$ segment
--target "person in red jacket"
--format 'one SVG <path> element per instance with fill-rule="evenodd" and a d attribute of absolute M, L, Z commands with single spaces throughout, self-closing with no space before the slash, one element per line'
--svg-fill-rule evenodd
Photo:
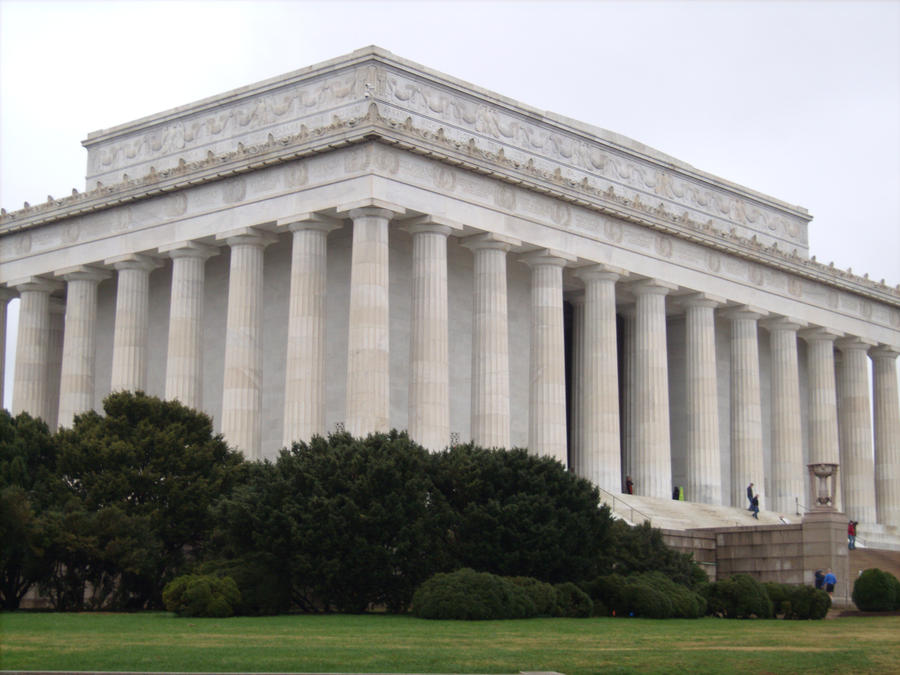
<path fill-rule="evenodd" d="M 848 526 L 848 547 L 851 551 L 855 549 L 856 535 L 856 527 L 858 523 L 857 521 L 850 520 Z"/>

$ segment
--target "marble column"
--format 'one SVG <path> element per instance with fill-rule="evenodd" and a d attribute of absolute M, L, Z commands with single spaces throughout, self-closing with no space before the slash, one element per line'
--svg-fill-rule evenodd
<path fill-rule="evenodd" d="M 155 259 L 145 255 L 129 254 L 106 260 L 117 272 L 116 308 L 114 330 L 111 381 L 111 391 L 144 391 L 146 387 L 149 331 L 149 275 L 160 263 Z"/>
<path fill-rule="evenodd" d="M 900 526 L 900 398 L 898 394 L 897 361 L 898 352 L 882 345 L 869 351 L 873 364 L 873 373 L 875 476 L 877 523 Z"/>
<path fill-rule="evenodd" d="M 548 250 L 527 254 L 521 259 L 532 269 L 531 296 L 531 344 L 530 367 L 529 440 L 529 450 L 536 455 L 551 457 L 567 466 L 566 392 L 562 270 L 570 259 Z"/>
<path fill-rule="evenodd" d="M 686 363 L 685 369 L 687 432 L 686 463 L 686 500 L 717 505 L 722 503 L 722 491 L 720 465 L 716 343 L 714 310 L 723 301 L 705 294 L 700 293 L 685 297 Z"/>
<path fill-rule="evenodd" d="M 635 352 L 637 344 L 635 328 L 636 324 L 636 314 L 634 305 L 628 305 L 620 308 L 619 312 L 623 321 L 622 334 L 623 338 L 621 372 L 621 397 L 622 405 L 620 413 L 620 427 L 622 474 L 620 491 L 626 492 L 628 477 L 634 478 L 635 437 L 636 433 L 634 392 L 635 388 Z"/>
<path fill-rule="evenodd" d="M 284 221 L 292 233 L 292 255 L 285 379 L 284 422 L 282 444 L 289 448 L 294 441 L 308 442 L 312 436 L 326 436 L 326 409 L 325 400 L 327 240 L 328 233 L 343 226 L 340 221 L 316 214 L 307 214 L 299 218 Z"/>
<path fill-rule="evenodd" d="M 471 412 L 471 437 L 476 445 L 488 448 L 510 448 L 510 389 L 507 280 L 507 253 L 518 241 L 489 234 L 479 234 L 465 239 L 462 244 L 473 252 L 474 274 Z"/>
<path fill-rule="evenodd" d="M 386 431 L 390 428 L 389 297 L 389 221 L 398 213 L 391 209 L 369 206 L 350 210 L 349 215 L 353 222 L 349 314 L 345 429 L 357 436 Z"/>
<path fill-rule="evenodd" d="M 869 364 L 868 351 L 875 343 L 852 337 L 839 339 L 836 344 L 842 355 L 838 369 L 839 383 L 838 418 L 840 443 L 841 487 L 843 510 L 850 519 L 865 523 L 876 523 L 875 484 L 872 436 L 873 431 L 869 393 Z"/>
<path fill-rule="evenodd" d="M 250 227 L 218 235 L 216 239 L 223 240 L 230 248 L 230 259 L 224 361 L 223 397 L 221 419 L 222 433 L 230 446 L 240 450 L 251 460 L 261 460 L 263 346 L 262 342 L 264 297 L 263 293 L 264 249 L 278 238 L 268 232 Z"/>
<path fill-rule="evenodd" d="M 48 356 L 49 360 L 47 371 L 46 402 L 45 407 L 47 415 L 46 420 L 50 431 L 56 431 L 58 422 L 61 370 L 63 355 L 63 340 L 65 324 L 66 303 L 63 299 L 51 296 L 50 303 L 50 315 Z"/>
<path fill-rule="evenodd" d="M 46 422 L 50 416 L 47 408 L 48 396 L 48 379 L 50 355 L 50 294 L 60 286 L 58 283 L 38 277 L 31 277 L 9 284 L 18 290 L 20 299 L 18 331 L 13 391 L 12 410 L 13 416 L 25 412 Z"/>
<path fill-rule="evenodd" d="M 97 306 L 97 291 L 99 282 L 109 277 L 110 273 L 104 270 L 87 266 L 78 266 L 55 272 L 67 283 L 64 337 L 61 372 L 58 422 L 60 427 L 72 427 L 75 415 L 94 409 Z"/>
<path fill-rule="evenodd" d="M 203 331 L 205 280 L 205 265 L 208 258 L 219 253 L 219 248 L 187 240 L 160 247 L 159 252 L 167 255 L 173 259 L 169 319 L 165 384 L 165 399 L 177 400 L 188 407 L 200 410 L 203 405 Z"/>
<path fill-rule="evenodd" d="M 619 422 L 618 359 L 616 326 L 615 283 L 622 275 L 622 271 L 602 265 L 593 265 L 579 269 L 575 274 L 585 282 L 582 334 L 579 338 L 577 327 L 575 338 L 580 344 L 579 364 L 574 377 L 582 383 L 576 399 L 580 402 L 577 428 L 579 432 L 577 473 L 608 492 L 616 493 L 621 490 L 621 458 Z"/>
<path fill-rule="evenodd" d="M 584 423 L 587 412 L 587 403 L 584 390 L 585 340 L 585 294 L 581 292 L 565 294 L 565 299 L 572 307 L 571 332 L 571 346 L 572 352 L 569 370 L 571 379 L 568 414 L 569 470 L 580 477 L 586 477 L 587 463 L 583 450 L 586 444 L 587 432 Z"/>
<path fill-rule="evenodd" d="M 763 448 L 758 335 L 758 320 L 763 313 L 741 306 L 726 313 L 731 322 L 731 397 L 730 408 L 731 430 L 731 505 L 737 507 L 749 507 L 746 490 L 749 483 L 754 483 L 754 493 L 759 495 L 759 509 L 766 508 L 765 501 L 766 486 Z"/>
<path fill-rule="evenodd" d="M 778 317 L 764 322 L 764 327 L 768 329 L 770 337 L 771 367 L 771 486 L 773 493 L 770 497 L 770 509 L 780 513 L 796 513 L 798 501 L 806 506 L 805 489 L 805 478 L 807 471 L 803 461 L 803 443 L 801 421 L 797 332 L 806 325 L 784 317 Z"/>
<path fill-rule="evenodd" d="M 5 387 L 6 365 L 6 347 L 7 325 L 7 316 L 8 304 L 10 300 L 16 297 L 16 293 L 11 289 L 7 288 L 0 288 L 0 407 L 5 408 Z"/>
<path fill-rule="evenodd" d="M 672 488 L 670 427 L 669 412 L 665 298 L 676 286 L 657 280 L 649 279 L 632 284 L 631 288 L 636 300 L 634 362 L 634 448 L 631 472 L 635 486 L 635 494 L 665 498 L 670 496 Z"/>
<path fill-rule="evenodd" d="M 449 337 L 447 271 L 447 238 L 451 230 L 448 226 L 435 223 L 426 218 L 406 226 L 412 237 L 412 280 L 408 428 L 410 437 L 428 450 L 441 451 L 449 445 Z"/>
<path fill-rule="evenodd" d="M 835 368 L 834 355 L 834 341 L 840 335 L 824 329 L 812 329 L 801 332 L 801 337 L 808 343 L 809 415 L 809 463 L 839 463 L 839 442 L 837 416 Z"/>

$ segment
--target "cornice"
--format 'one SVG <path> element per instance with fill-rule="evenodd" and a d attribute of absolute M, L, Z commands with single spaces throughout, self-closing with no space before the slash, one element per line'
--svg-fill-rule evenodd
<path fill-rule="evenodd" d="M 409 119 L 403 122 L 383 117 L 378 104 L 372 101 L 365 115 L 344 120 L 334 117 L 329 125 L 312 129 L 302 126 L 299 133 L 277 139 L 270 134 L 266 143 L 250 146 L 239 145 L 233 152 L 216 155 L 210 152 L 205 160 L 179 163 L 175 168 L 129 179 L 113 185 L 98 185 L 95 189 L 60 199 L 48 198 L 47 202 L 10 213 L 0 212 L 0 235 L 112 208 L 125 204 L 215 181 L 350 145 L 373 141 L 387 144 L 610 216 L 708 247 L 750 261 L 895 306 L 900 306 L 900 285 L 895 289 L 843 270 L 781 250 L 777 245 L 765 246 L 754 237 L 742 237 L 734 231 L 722 232 L 689 217 L 687 213 L 678 214 L 657 205 L 648 204 L 611 189 L 599 190 L 587 180 L 574 181 L 560 171 L 548 172 L 529 162 L 525 164 L 483 148 L 473 139 L 467 144 L 447 138 L 439 128 L 436 133 L 414 127 Z"/>

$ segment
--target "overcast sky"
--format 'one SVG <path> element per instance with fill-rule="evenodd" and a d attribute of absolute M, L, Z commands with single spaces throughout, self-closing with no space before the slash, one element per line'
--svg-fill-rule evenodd
<path fill-rule="evenodd" d="M 155 1 L 59 2 L 0 0 L 0 204 L 9 211 L 84 188 L 86 152 L 79 143 L 89 133 L 328 59 L 369 44 L 529 104 L 624 134 L 702 169 L 811 211 L 810 250 L 818 259 L 894 285 L 900 282 L 900 0 L 861 1 L 741 2 L 585 1 L 577 2 L 439 2 Z"/>

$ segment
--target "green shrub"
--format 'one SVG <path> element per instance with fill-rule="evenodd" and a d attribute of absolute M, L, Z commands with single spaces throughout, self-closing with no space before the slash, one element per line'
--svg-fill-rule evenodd
<path fill-rule="evenodd" d="M 556 603 L 555 615 L 560 617 L 577 618 L 590 617 L 593 611 L 593 603 L 589 595 L 586 593 L 575 584 L 570 582 L 565 582 L 555 586 L 557 600 Z"/>
<path fill-rule="evenodd" d="M 594 605 L 594 616 L 618 615 L 627 615 L 626 605 L 624 595 L 627 583 L 625 577 L 617 574 L 610 574 L 597 577 L 591 581 L 583 582 L 580 586 L 590 597 Z"/>
<path fill-rule="evenodd" d="M 240 593 L 233 579 L 229 577 L 220 577 L 212 575 L 183 575 L 174 579 L 165 586 L 162 596 L 167 610 L 175 613 L 179 616 L 200 617 L 227 617 L 233 615 L 241 600 Z"/>
<path fill-rule="evenodd" d="M 862 572 L 855 582 L 852 593 L 852 599 L 857 608 L 863 611 L 892 611 L 898 603 L 898 581 L 892 574 L 873 567 Z"/>
<path fill-rule="evenodd" d="M 763 585 L 772 603 L 773 609 L 773 617 L 783 614 L 787 611 L 784 605 L 785 602 L 791 602 L 789 597 L 791 586 L 775 582 L 765 582 Z"/>
<path fill-rule="evenodd" d="M 672 606 L 672 616 L 678 618 L 698 618 L 705 614 L 706 604 L 704 599 L 684 585 L 677 583 L 661 572 L 655 571 L 637 575 L 628 579 L 650 586 L 667 597 Z"/>
<path fill-rule="evenodd" d="M 628 615 L 650 618 L 663 619 L 673 617 L 674 610 L 671 600 L 661 591 L 649 584 L 637 580 L 628 584 L 625 591 L 625 602 Z"/>
<path fill-rule="evenodd" d="M 420 618 L 437 619 L 478 620 L 528 618 L 537 615 L 537 609 L 526 590 L 505 578 L 487 573 L 482 573 L 466 568 L 453 572 L 434 575 L 417 589 L 413 597 L 413 613 Z"/>
<path fill-rule="evenodd" d="M 263 554 L 232 560 L 213 560 L 205 562 L 197 568 L 196 573 L 230 577 L 234 580 L 241 595 L 240 606 L 234 608 L 236 614 L 251 615 L 272 615 L 286 613 L 291 607 L 291 590 L 290 579 L 273 564 L 267 564 L 262 560 Z"/>
<path fill-rule="evenodd" d="M 894 588 L 894 600 L 893 611 L 900 611 L 900 581 L 892 573 L 886 572 Z"/>
<path fill-rule="evenodd" d="M 537 615 L 542 616 L 553 616 L 556 610 L 557 604 L 557 589 L 551 584 L 540 581 L 531 577 L 509 577 L 508 581 L 523 589 L 531 599 L 535 606 Z"/>
<path fill-rule="evenodd" d="M 718 581 L 703 589 L 707 594 L 708 606 L 707 613 L 728 618 L 772 618 L 772 602 L 769 598 L 765 588 L 760 582 L 745 574 L 737 574 L 726 580 Z"/>

